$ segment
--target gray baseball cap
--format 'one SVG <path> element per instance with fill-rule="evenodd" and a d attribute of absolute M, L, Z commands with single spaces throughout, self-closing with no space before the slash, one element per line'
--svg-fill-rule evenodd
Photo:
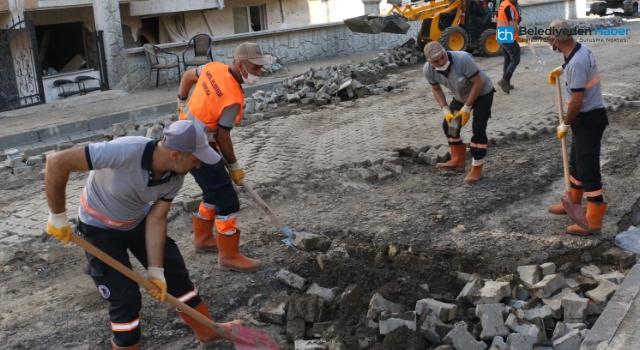
<path fill-rule="evenodd" d="M 205 133 L 201 127 L 188 120 L 180 120 L 178 121 L 169 123 L 163 128 L 164 138 L 163 142 L 170 148 L 178 151 L 191 153 L 200 160 L 207 164 L 215 164 L 221 160 L 221 156 L 210 147 Z"/>

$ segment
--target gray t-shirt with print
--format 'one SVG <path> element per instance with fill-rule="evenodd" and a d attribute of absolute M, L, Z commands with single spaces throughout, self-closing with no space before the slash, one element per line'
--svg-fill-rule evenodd
<path fill-rule="evenodd" d="M 600 75 L 599 70 L 596 64 L 595 57 L 591 50 L 580 43 L 576 43 L 576 47 L 565 61 L 564 67 L 565 75 L 565 87 L 566 93 L 565 100 L 567 101 L 565 107 L 568 106 L 568 101 L 570 101 L 572 92 L 584 92 L 583 99 L 583 103 L 580 112 L 587 112 L 596 109 L 605 107 L 600 80 Z"/>
<path fill-rule="evenodd" d="M 465 102 L 472 90 L 473 84 L 470 80 L 478 74 L 482 75 L 483 85 L 479 97 L 489 93 L 493 90 L 493 85 L 490 79 L 485 72 L 480 69 L 469 53 L 462 51 L 446 51 L 450 62 L 448 75 L 437 71 L 428 61 L 423 68 L 423 73 L 430 85 L 443 85 L 448 88 L 459 102 Z"/>
<path fill-rule="evenodd" d="M 102 228 L 115 229 L 125 231 L 135 228 L 144 218 L 150 210 L 152 202 L 159 200 L 170 201 L 177 195 L 184 181 L 184 176 L 168 171 L 160 180 L 153 180 L 152 166 L 153 151 L 159 141 L 143 137 L 123 137 L 112 141 L 92 144 L 85 147 L 85 154 L 91 171 L 82 194 L 79 210 L 79 219 L 85 224 Z"/>

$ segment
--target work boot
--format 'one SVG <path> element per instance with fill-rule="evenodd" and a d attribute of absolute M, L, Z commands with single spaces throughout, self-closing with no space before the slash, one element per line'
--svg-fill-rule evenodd
<path fill-rule="evenodd" d="M 502 79 L 498 82 L 498 84 L 505 93 L 509 94 L 510 92 L 510 86 L 509 82 L 507 82 L 504 78 L 500 78 Z"/>
<path fill-rule="evenodd" d="M 600 202 L 588 201 L 587 204 L 587 208 L 586 217 L 589 227 L 588 229 L 584 229 L 577 225 L 573 225 L 567 228 L 567 233 L 574 235 L 582 235 L 580 236 L 588 235 L 595 232 L 600 230 L 602 226 L 602 221 L 607 207 L 607 203 Z"/>
<path fill-rule="evenodd" d="M 473 184 L 478 183 L 482 176 L 482 172 L 483 164 L 479 165 L 473 165 L 471 170 L 469 174 L 465 177 L 464 182 L 464 183 L 469 184 Z"/>
<path fill-rule="evenodd" d="M 227 235 L 219 233 L 217 236 L 217 240 L 219 248 L 218 263 L 218 270 L 227 271 L 231 270 L 239 272 L 254 272 L 262 269 L 263 265 L 261 261 L 249 258 L 246 257 L 239 252 L 240 234 L 240 230 L 236 230 L 235 234 Z"/>
<path fill-rule="evenodd" d="M 218 248 L 216 238 L 213 232 L 214 220 L 206 220 L 197 213 L 193 215 L 194 241 L 194 249 L 196 253 L 218 252 Z"/>
<path fill-rule="evenodd" d="M 462 144 L 460 145 L 450 145 L 451 155 L 451 161 L 444 163 L 437 163 L 436 166 L 437 168 L 442 169 L 460 171 L 465 171 L 465 165 L 466 145 Z"/>
<path fill-rule="evenodd" d="M 197 338 L 201 343 L 202 345 L 206 347 L 211 345 L 221 338 L 219 334 L 207 327 L 185 313 L 178 310 L 179 314 L 185 322 L 194 332 Z M 204 302 L 202 302 L 193 308 L 201 314 L 212 320 L 210 315 Z M 221 326 L 230 331 L 231 331 L 232 324 L 243 326 L 244 322 L 241 320 L 235 320 L 227 323 L 220 323 Z"/>
<path fill-rule="evenodd" d="M 139 350 L 139 345 L 137 344 L 127 347 L 120 347 L 115 344 L 113 338 L 111 339 L 112 349 L 113 350 Z"/>
<path fill-rule="evenodd" d="M 577 189 L 571 188 L 570 191 L 571 191 L 572 201 L 573 204 L 580 205 L 581 203 L 583 193 L 583 189 Z M 553 214 L 560 215 L 565 215 L 566 213 L 564 209 L 564 206 L 561 201 L 559 204 L 550 206 L 548 209 L 549 212 Z"/>
<path fill-rule="evenodd" d="M 514 85 L 509 84 L 509 89 L 511 90 L 515 89 Z"/>

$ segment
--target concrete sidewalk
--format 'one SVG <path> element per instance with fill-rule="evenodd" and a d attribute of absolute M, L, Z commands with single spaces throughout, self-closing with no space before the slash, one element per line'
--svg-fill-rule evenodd
<path fill-rule="evenodd" d="M 41 105 L 0 113 L 0 150 L 48 141 L 53 142 L 64 142 L 54 138 L 106 128 L 114 123 L 162 116 L 173 112 L 176 106 L 178 85 L 173 83 L 169 91 L 162 85 L 150 90 L 128 92 L 117 90 L 98 92 L 87 95 L 74 97 Z M 385 47 L 377 51 L 370 51 L 355 55 L 343 56 L 289 65 L 275 73 L 264 75 L 257 86 L 245 87 L 245 94 L 249 95 L 258 90 L 270 90 L 285 79 L 301 74 L 311 68 L 326 67 L 334 64 L 345 63 L 349 60 L 356 62 L 370 59 L 376 56 L 378 52 L 386 52 Z"/>
<path fill-rule="evenodd" d="M 629 273 L 620 287 L 609 302 L 605 309 L 581 345 L 580 350 L 623 350 L 636 349 L 640 348 L 640 309 L 640 265 L 636 264 Z"/>

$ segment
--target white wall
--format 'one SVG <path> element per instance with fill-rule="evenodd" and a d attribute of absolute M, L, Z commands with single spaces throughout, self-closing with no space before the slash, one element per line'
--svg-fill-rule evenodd
<path fill-rule="evenodd" d="M 160 14 L 172 13 L 220 8 L 220 7 L 224 7 L 224 1 L 212 0 L 184 0 L 180 1 L 176 0 L 148 0 L 146 1 L 131 1 L 129 4 L 131 16 L 138 16 Z"/>

